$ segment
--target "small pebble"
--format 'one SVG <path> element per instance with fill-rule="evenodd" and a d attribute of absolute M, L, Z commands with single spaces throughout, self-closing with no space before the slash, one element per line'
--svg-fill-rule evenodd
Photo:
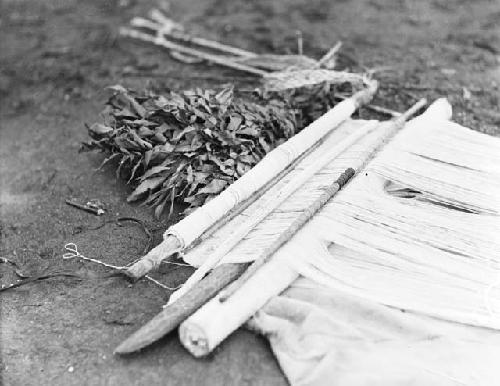
<path fill-rule="evenodd" d="M 74 367 L 72 366 L 71 365 L 68 369 L 68 372 L 71 373 L 74 371 Z"/>
<path fill-rule="evenodd" d="M 440 70 L 442 71 L 441 72 L 445 75 L 450 76 L 455 75 L 457 71 L 454 69 L 448 68 L 444 68 Z"/>
<path fill-rule="evenodd" d="M 462 88 L 463 94 L 463 98 L 466 100 L 470 100 L 472 95 L 471 96 L 471 92 L 465 87 Z"/>

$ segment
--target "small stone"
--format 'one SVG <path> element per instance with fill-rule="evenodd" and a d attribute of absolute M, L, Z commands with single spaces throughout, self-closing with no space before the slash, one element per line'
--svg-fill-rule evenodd
<path fill-rule="evenodd" d="M 71 373 L 75 372 L 74 371 L 74 367 L 72 366 L 71 366 L 68 368 L 68 372 Z"/>
<path fill-rule="evenodd" d="M 441 71 L 444 75 L 450 76 L 455 75 L 457 71 L 455 69 L 447 68 L 442 68 Z"/>
<path fill-rule="evenodd" d="M 465 87 L 462 88 L 463 94 L 463 99 L 466 100 L 470 100 L 472 96 L 471 92 Z"/>

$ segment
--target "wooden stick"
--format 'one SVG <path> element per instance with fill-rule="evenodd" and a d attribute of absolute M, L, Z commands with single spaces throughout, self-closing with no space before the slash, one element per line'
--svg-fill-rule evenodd
<path fill-rule="evenodd" d="M 342 46 L 342 42 L 338 41 L 322 58 L 318 61 L 318 67 L 324 66 L 327 63 L 334 57 L 335 57 Z"/>
<path fill-rule="evenodd" d="M 163 12 L 158 9 L 152 9 L 149 13 L 149 17 L 153 20 L 159 24 L 161 24 L 164 28 L 168 28 L 172 30 L 176 29 L 181 31 L 184 30 L 184 26 L 181 24 L 176 22 L 172 19 L 166 16 Z"/>
<path fill-rule="evenodd" d="M 402 114 L 394 110 L 380 106 L 372 104 L 368 104 L 364 106 L 365 108 L 379 113 L 388 115 L 394 117 L 398 117 Z"/>
<path fill-rule="evenodd" d="M 248 264 L 223 264 L 215 269 L 178 301 L 165 307 L 160 313 L 125 340 L 114 351 L 115 354 L 127 354 L 141 349 L 149 345 L 174 330 L 177 326 L 191 315 L 200 307 L 217 294 L 220 290 L 233 281 L 247 269 Z"/>
<path fill-rule="evenodd" d="M 222 57 L 218 55 L 211 54 L 177 44 L 166 40 L 162 35 L 152 36 L 146 33 L 140 32 L 133 29 L 121 27 L 120 32 L 121 35 L 145 41 L 164 47 L 170 50 L 174 50 L 179 52 L 185 54 L 209 61 L 226 67 L 261 76 L 268 74 L 268 72 L 260 70 L 250 66 L 235 62 L 225 57 Z"/>
<path fill-rule="evenodd" d="M 236 56 L 245 57 L 252 57 L 258 55 L 247 50 L 242 49 L 215 41 L 199 37 L 196 37 L 176 30 L 172 30 L 167 33 L 174 38 L 187 42 L 196 44 L 200 46 L 212 49 L 231 54 Z M 156 10 L 152 10 L 150 14 L 151 18 L 161 24 L 166 25 L 172 25 L 172 20 L 163 15 L 160 11 Z"/>
<path fill-rule="evenodd" d="M 302 31 L 298 30 L 296 31 L 297 41 L 297 51 L 298 55 L 303 55 L 303 38 Z"/>
<path fill-rule="evenodd" d="M 365 108 L 379 113 L 388 115 L 393 117 L 397 117 L 401 116 L 401 113 L 397 111 L 381 106 L 375 105 L 371 103 L 370 103 L 363 106 Z M 339 94 L 335 94 L 333 99 L 344 100 L 349 97 L 344 95 Z"/>
<path fill-rule="evenodd" d="M 75 201 L 68 199 L 64 202 L 67 204 L 76 208 L 93 214 L 99 216 L 105 213 L 106 212 L 102 209 L 95 208 L 88 205 L 81 204 Z"/>
<path fill-rule="evenodd" d="M 295 233 L 305 225 L 327 202 L 339 192 L 342 188 L 355 174 L 355 170 L 349 167 L 340 175 L 338 179 L 323 192 L 318 199 L 291 224 L 262 254 L 261 256 L 256 259 L 239 279 L 234 282 L 227 288 L 223 290 L 219 297 L 220 302 L 226 301 L 231 296 L 252 276 L 260 269 L 278 249 L 295 235 Z"/>
<path fill-rule="evenodd" d="M 255 53 L 234 47 L 210 40 L 189 35 L 189 34 L 174 30 L 158 23 L 158 21 L 154 22 L 140 17 L 136 17 L 132 19 L 130 24 L 135 27 L 146 28 L 156 32 L 184 42 L 219 51 L 239 57 L 254 57 L 258 55 Z"/>
<path fill-rule="evenodd" d="M 128 267 L 125 267 L 120 271 L 132 279 L 139 279 L 159 266 L 163 260 L 181 250 L 181 245 L 178 239 L 174 236 L 167 236 L 161 243 L 152 249 L 143 257 L 138 261 Z"/>

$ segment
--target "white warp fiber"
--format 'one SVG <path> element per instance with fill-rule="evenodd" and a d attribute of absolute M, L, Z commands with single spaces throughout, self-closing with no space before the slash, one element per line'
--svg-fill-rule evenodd
<path fill-rule="evenodd" d="M 500 329 L 500 163 L 500 139 L 478 133 L 446 120 L 430 120 L 416 119 L 397 135 L 372 162 L 278 253 L 288 254 L 292 264 L 305 276 L 328 287 L 394 307 L 415 311 L 458 322 Z M 308 252 L 304 252 L 304 245 L 308 245 Z"/>

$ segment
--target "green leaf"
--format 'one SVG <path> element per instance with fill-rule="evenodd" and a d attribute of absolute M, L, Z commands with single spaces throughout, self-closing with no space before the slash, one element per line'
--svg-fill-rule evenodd
<path fill-rule="evenodd" d="M 260 132 L 256 127 L 251 126 L 249 127 L 245 127 L 237 131 L 236 135 L 245 135 L 255 137 L 259 136 Z"/>
<path fill-rule="evenodd" d="M 216 94 L 215 98 L 217 102 L 223 106 L 227 106 L 231 101 L 233 97 L 233 87 L 229 87 L 224 89 L 217 94 Z"/>
<path fill-rule="evenodd" d="M 228 125 L 227 128 L 228 131 L 236 131 L 239 127 L 241 124 L 243 120 L 243 117 L 234 115 L 230 117 L 230 120 Z"/>
<path fill-rule="evenodd" d="M 118 85 L 114 85 L 106 87 L 108 89 L 114 91 L 118 93 L 122 93 L 126 94 L 128 92 L 123 86 L 116 84 Z"/>
<path fill-rule="evenodd" d="M 143 197 L 147 193 L 158 188 L 162 184 L 165 179 L 164 175 L 159 177 L 155 177 L 147 179 L 141 183 L 137 187 L 128 197 L 127 200 L 128 202 L 132 202 L 137 200 Z"/>
<path fill-rule="evenodd" d="M 218 179 L 213 179 L 212 181 L 203 188 L 199 190 L 198 189 L 197 195 L 205 193 L 210 194 L 212 195 L 217 194 L 223 190 L 228 184 L 228 182 L 224 180 Z"/>
<path fill-rule="evenodd" d="M 172 141 L 178 141 L 188 133 L 198 130 L 197 129 L 195 126 L 188 126 L 186 127 L 177 133 L 176 133 L 172 139 Z"/>
<path fill-rule="evenodd" d="M 142 163 L 141 157 L 138 157 L 138 159 L 133 167 L 131 172 L 130 177 L 127 182 L 127 184 L 131 182 L 135 177 L 138 169 Z"/>
<path fill-rule="evenodd" d="M 100 123 L 95 123 L 87 129 L 92 134 L 96 135 L 97 136 L 106 136 L 110 134 L 114 131 L 113 128 L 110 127 Z"/>
<path fill-rule="evenodd" d="M 141 137 L 147 137 L 155 135 L 155 132 L 147 127 L 145 126 L 141 126 L 138 130 L 138 135 Z"/>
<path fill-rule="evenodd" d="M 167 175 L 168 174 L 163 172 L 169 171 L 172 168 L 169 166 L 159 165 L 161 166 L 155 166 L 146 171 L 140 179 L 142 181 L 143 181 L 156 175 L 161 173 L 162 174 L 166 177 Z"/>

